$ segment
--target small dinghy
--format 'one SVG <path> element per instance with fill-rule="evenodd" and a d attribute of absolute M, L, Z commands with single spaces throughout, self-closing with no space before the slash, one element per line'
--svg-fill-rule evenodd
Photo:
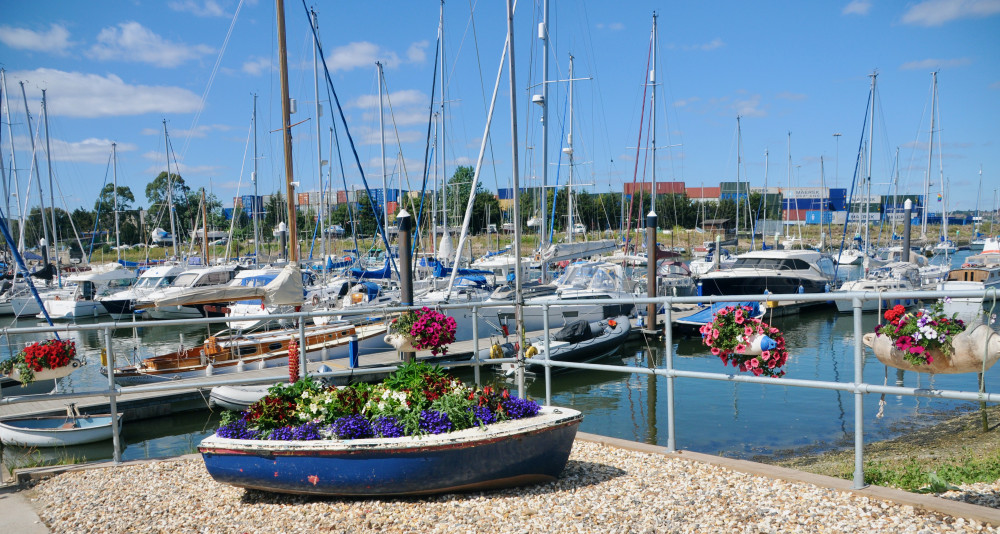
<path fill-rule="evenodd" d="M 258 401 L 265 396 L 272 385 L 266 385 L 230 386 L 216 386 L 211 389 L 209 403 L 210 407 L 218 407 L 229 410 L 236 411 L 244 411 L 251 405 Z"/>
<path fill-rule="evenodd" d="M 0 442 L 6 445 L 14 445 L 26 447 L 59 447 L 96 442 L 111 439 L 113 435 L 112 418 L 110 414 L 90 415 L 80 415 L 75 405 L 70 405 L 65 416 L 48 416 L 15 418 L 0 420 Z M 121 427 L 122 414 L 118 414 L 118 423 Z"/>

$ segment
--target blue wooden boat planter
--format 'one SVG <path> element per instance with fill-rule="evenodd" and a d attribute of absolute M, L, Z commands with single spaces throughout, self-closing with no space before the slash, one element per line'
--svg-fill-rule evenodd
<path fill-rule="evenodd" d="M 228 439 L 213 434 L 198 445 L 209 473 L 216 481 L 240 487 L 284 493 L 372 497 L 406 496 L 500 488 L 548 482 L 557 479 L 567 462 L 582 416 L 579 411 L 566 408 L 543 406 L 537 416 L 491 424 L 484 428 L 475 427 L 449 433 L 412 437 L 336 440 L 285 441 Z"/>

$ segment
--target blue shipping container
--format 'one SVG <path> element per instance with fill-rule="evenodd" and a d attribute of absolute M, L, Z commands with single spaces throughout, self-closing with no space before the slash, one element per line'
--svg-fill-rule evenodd
<path fill-rule="evenodd" d="M 833 213 L 829 211 L 808 211 L 806 214 L 806 224 L 820 224 L 821 219 L 823 224 L 831 224 L 833 220 Z"/>

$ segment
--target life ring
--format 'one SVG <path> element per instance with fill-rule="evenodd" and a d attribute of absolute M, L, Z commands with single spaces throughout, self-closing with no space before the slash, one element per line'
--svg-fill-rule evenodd
<path fill-rule="evenodd" d="M 316 294 L 315 293 L 312 297 L 311 302 L 314 307 L 318 306 L 320 302 L 320 297 Z"/>

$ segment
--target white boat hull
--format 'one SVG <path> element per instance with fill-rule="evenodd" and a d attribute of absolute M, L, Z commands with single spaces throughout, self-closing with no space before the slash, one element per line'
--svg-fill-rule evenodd
<path fill-rule="evenodd" d="M 64 416 L 14 419 L 0 421 L 0 439 L 4 444 L 28 447 L 61 447 L 102 441 L 112 438 L 113 432 L 110 414 L 100 416 L 84 416 L 69 418 Z M 121 413 L 118 417 L 119 430 L 121 426 Z"/>

